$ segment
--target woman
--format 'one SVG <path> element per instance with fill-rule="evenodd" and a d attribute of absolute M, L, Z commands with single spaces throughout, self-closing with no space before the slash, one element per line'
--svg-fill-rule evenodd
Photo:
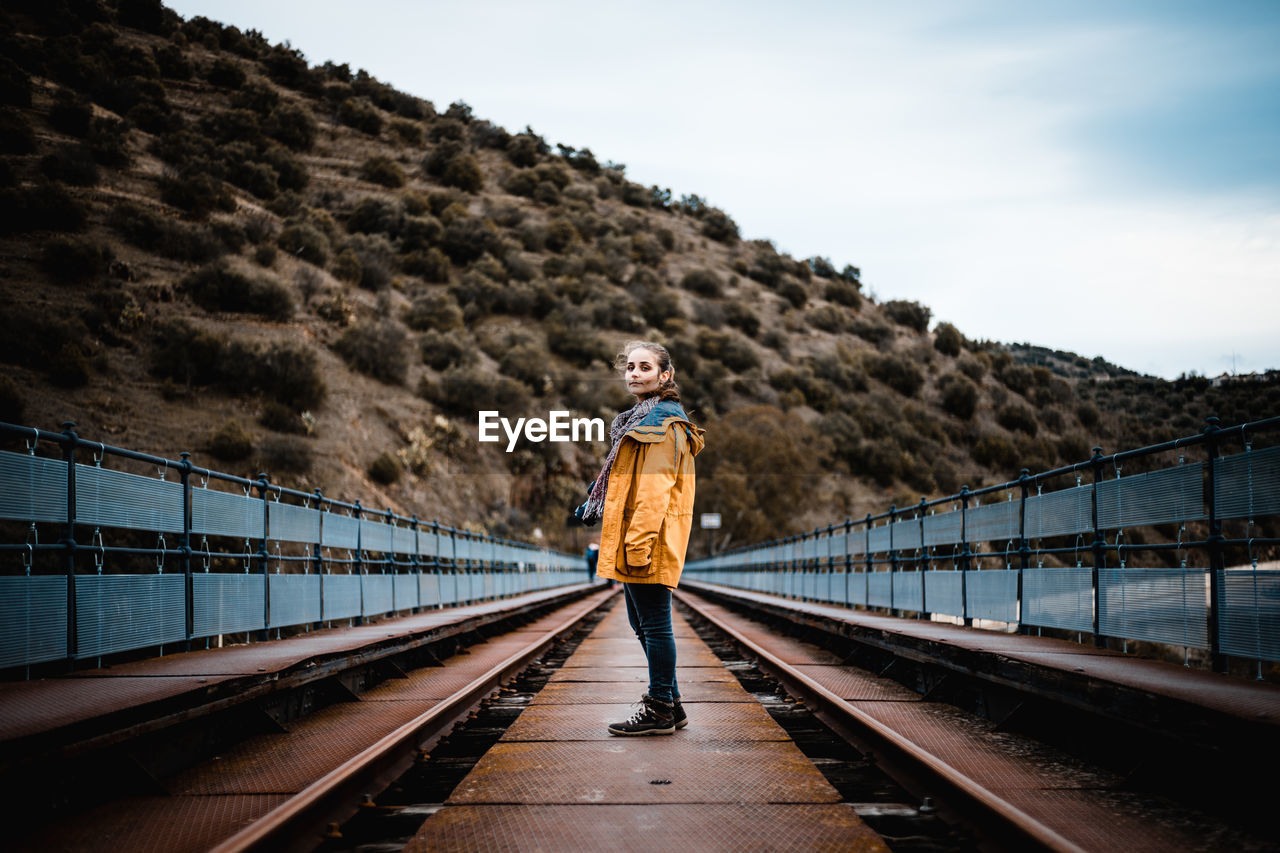
<path fill-rule="evenodd" d="M 629 342 L 615 366 L 622 370 L 629 391 L 638 402 L 613 420 L 610 432 L 612 447 L 579 515 L 585 523 L 602 522 L 597 576 L 622 582 L 629 620 L 645 651 L 649 670 L 649 686 L 632 718 L 607 727 L 615 735 L 669 734 L 687 724 L 675 677 L 676 651 L 671 620 L 671 591 L 678 585 L 692 524 L 695 480 L 694 458 L 704 445 L 703 430 L 692 423 L 681 406 L 671 356 L 665 348 L 653 342 Z"/>

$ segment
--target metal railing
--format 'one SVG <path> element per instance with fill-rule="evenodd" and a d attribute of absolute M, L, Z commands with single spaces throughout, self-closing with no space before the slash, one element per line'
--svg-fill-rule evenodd
<path fill-rule="evenodd" d="M 479 534 L 326 497 L 320 489 L 307 493 L 272 483 L 265 474 L 249 479 L 195 466 L 184 452 L 180 462 L 82 439 L 69 421 L 60 433 L 0 423 L 0 435 L 27 452 L 0 451 L 0 659 L 0 670 L 63 660 L 71 661 L 175 644 L 189 649 L 193 641 L 231 633 L 266 638 L 268 630 L 371 617 L 487 599 L 580 582 L 585 568 L 582 558 L 519 542 Z M 155 468 L 156 476 L 120 470 L 124 466 Z M 53 445 L 60 451 L 56 459 L 40 454 Z"/>
<path fill-rule="evenodd" d="M 1258 566 L 1259 553 L 1280 543 L 1274 534 L 1280 514 L 1280 446 L 1255 447 L 1258 436 L 1276 431 L 1280 416 L 1223 429 L 1213 417 L 1201 434 L 1107 456 L 1097 447 L 1089 460 L 1034 475 L 1024 468 L 1019 479 L 899 508 L 689 562 L 685 570 L 691 579 L 822 602 L 972 620 L 990 620 L 1016 626 L 1062 629 L 1091 635 L 1099 646 L 1109 637 L 1207 650 L 1220 670 L 1230 655 L 1260 661 L 1280 661 L 1280 570 Z M 1172 565 L 1146 568 L 1128 565 L 1140 555 L 1173 551 Z M 1159 468 L 1162 459 L 1177 455 L 1177 464 Z M 1228 555 L 1245 566 L 1228 569 Z"/>

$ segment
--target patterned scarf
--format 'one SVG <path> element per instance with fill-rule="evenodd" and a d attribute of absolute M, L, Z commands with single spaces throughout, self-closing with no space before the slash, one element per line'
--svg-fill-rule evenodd
<path fill-rule="evenodd" d="M 583 523 L 592 524 L 602 519 L 610 472 L 619 448 L 621 438 L 631 429 L 642 421 L 656 406 L 660 399 L 659 395 L 655 394 L 640 401 L 634 406 L 616 416 L 610 427 L 611 448 L 599 474 L 592 485 L 583 515 Z"/>

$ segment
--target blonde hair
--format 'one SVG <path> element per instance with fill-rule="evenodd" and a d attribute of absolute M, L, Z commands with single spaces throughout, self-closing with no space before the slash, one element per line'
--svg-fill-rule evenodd
<path fill-rule="evenodd" d="M 634 340 L 627 342 L 615 358 L 614 367 L 620 371 L 625 371 L 628 357 L 630 353 L 637 349 L 645 349 L 654 353 L 657 357 L 659 373 L 669 372 L 669 376 L 665 381 L 661 381 L 656 394 L 663 400 L 673 400 L 679 402 L 680 398 L 679 386 L 676 381 L 676 372 L 669 351 L 661 345 L 655 342 Z"/>

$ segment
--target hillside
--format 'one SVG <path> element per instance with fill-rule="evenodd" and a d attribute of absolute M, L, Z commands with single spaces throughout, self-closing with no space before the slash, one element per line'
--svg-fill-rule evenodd
<path fill-rule="evenodd" d="M 476 412 L 490 407 L 512 417 L 543 417 L 554 408 L 608 420 L 630 402 L 609 363 L 626 339 L 657 339 L 672 350 L 686 406 L 708 429 L 709 446 L 699 461 L 698 510 L 724 513 L 722 545 L 739 543 L 1015 475 L 1085 458 L 1096 443 L 1112 450 L 1199 430 L 1210 412 L 1230 423 L 1280 412 L 1280 382 L 1272 375 L 1252 383 L 1164 382 L 1069 353 L 971 340 L 918 303 L 867 299 L 858 269 L 782 254 L 767 240 L 743 240 L 730 214 L 699 198 L 632 183 L 623 168 L 583 149 L 495 126 L 459 102 L 442 108 L 344 66 L 310 67 L 301 51 L 200 17 L 186 22 L 151 0 L 28 2 L 0 12 L 0 211 L 0 286 L 9 309 L 0 321 L 0 419 L 52 428 L 70 418 L 87 438 L 172 457 L 188 449 L 199 464 L 243 474 L 266 471 L 278 482 L 487 532 L 575 547 L 584 534 L 563 524 L 605 454 L 604 444 L 521 444 L 515 453 L 477 441 Z"/>

